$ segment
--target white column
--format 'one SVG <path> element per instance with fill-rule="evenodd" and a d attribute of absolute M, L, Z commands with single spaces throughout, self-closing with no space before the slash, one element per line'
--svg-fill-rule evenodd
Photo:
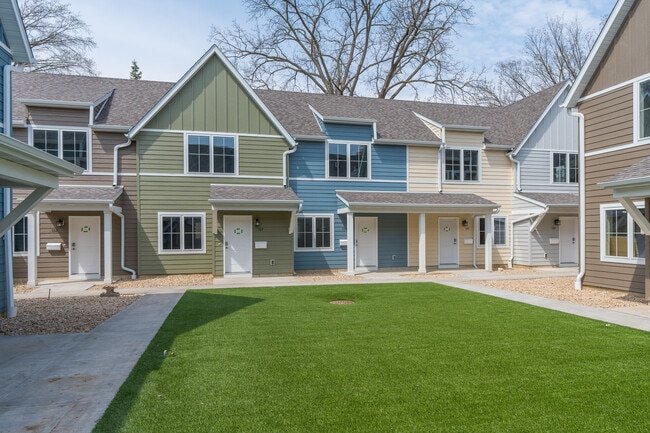
<path fill-rule="evenodd" d="M 103 225 L 104 229 L 104 283 L 108 284 L 112 283 L 112 214 L 110 211 L 104 211 Z"/>
<path fill-rule="evenodd" d="M 418 272 L 424 274 L 427 272 L 426 265 L 426 214 L 420 212 L 419 217 L 419 263 Z"/>
<path fill-rule="evenodd" d="M 35 214 L 27 214 L 28 232 L 28 248 L 27 246 L 28 254 L 27 279 L 27 287 L 34 287 L 38 284 L 37 277 L 37 272 L 38 266 L 37 262 L 39 243 L 39 235 L 37 232 L 38 225 L 36 220 L 41 216 L 38 212 Z"/>
<path fill-rule="evenodd" d="M 493 230 L 492 215 L 485 215 L 485 270 L 492 271 L 492 258 L 493 236 Z"/>
<path fill-rule="evenodd" d="M 347 243 L 348 241 L 347 250 L 347 272 L 350 276 L 355 274 L 355 262 L 354 260 L 355 248 L 354 223 L 354 214 L 350 211 L 347 215 Z"/>

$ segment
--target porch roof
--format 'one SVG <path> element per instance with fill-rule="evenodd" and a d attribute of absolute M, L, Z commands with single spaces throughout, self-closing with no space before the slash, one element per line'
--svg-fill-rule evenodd
<path fill-rule="evenodd" d="M 564 210 L 571 210 L 577 213 L 579 206 L 579 198 L 578 194 L 570 193 L 517 193 L 516 196 L 535 205 L 553 210 L 563 209 Z"/>
<path fill-rule="evenodd" d="M 114 187 L 112 186 L 83 186 L 63 185 L 51 193 L 48 197 L 43 200 L 44 203 L 65 203 L 72 204 L 76 203 L 109 204 L 113 204 L 123 192 L 123 186 Z"/>
<path fill-rule="evenodd" d="M 403 192 L 382 192 L 337 190 L 337 197 L 345 204 L 346 208 L 340 209 L 338 213 L 357 212 L 390 213 L 409 213 L 470 214 L 481 215 L 495 213 L 500 205 L 474 194 L 460 193 L 425 193 Z"/>
<path fill-rule="evenodd" d="M 280 186 L 250 186 L 219 184 L 212 184 L 211 189 L 209 203 L 211 203 L 213 210 L 255 210 L 278 211 L 297 211 L 302 203 L 302 202 L 291 188 Z"/>
<path fill-rule="evenodd" d="M 598 185 L 604 188 L 613 190 L 614 197 L 643 197 L 650 196 L 650 156 L 639 161 L 622 170 L 607 180 L 599 183 Z"/>

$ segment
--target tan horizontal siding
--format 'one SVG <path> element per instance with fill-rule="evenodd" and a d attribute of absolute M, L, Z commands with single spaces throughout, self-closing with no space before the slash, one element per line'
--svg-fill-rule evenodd
<path fill-rule="evenodd" d="M 439 148 L 411 146 L 408 149 L 408 169 L 409 191 L 414 192 L 428 192 L 437 191 L 438 175 L 438 160 Z"/>
<path fill-rule="evenodd" d="M 633 139 L 633 89 L 631 85 L 586 101 L 580 107 L 580 111 L 585 115 L 585 146 L 586 152 L 590 152 L 631 143 Z"/>
<path fill-rule="evenodd" d="M 484 137 L 482 132 L 473 132 L 455 131 L 451 131 L 447 130 L 445 134 L 445 141 L 446 145 L 451 146 L 464 147 L 462 146 L 475 147 L 479 147 L 483 146 Z"/>
<path fill-rule="evenodd" d="M 89 123 L 89 108 L 74 109 L 43 107 L 28 107 L 28 119 L 30 123 L 36 127 L 45 126 L 58 126 L 88 127 Z"/>

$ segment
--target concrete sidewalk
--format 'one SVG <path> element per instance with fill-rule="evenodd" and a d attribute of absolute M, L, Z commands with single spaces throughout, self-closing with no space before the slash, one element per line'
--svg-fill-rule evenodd
<path fill-rule="evenodd" d="M 146 293 L 143 297 L 87 334 L 20 336 L 0 336 L 0 380 L 3 384 L 3 391 L 0 395 L 0 423 L 3 433 L 36 432 L 91 432 L 97 422 L 164 321 L 187 287 L 158 287 L 149 289 L 119 289 L 119 293 Z M 409 271 L 363 273 L 353 280 L 327 280 L 311 282 L 295 277 L 251 278 L 229 278 L 215 280 L 214 287 L 276 287 L 290 285 L 336 284 L 341 283 L 435 282 L 477 292 L 642 330 L 650 332 L 650 307 L 646 305 L 615 310 L 590 307 L 482 286 L 468 281 L 492 280 L 502 278 L 539 278 L 577 275 L 575 269 L 550 268 L 546 271 L 528 275 L 491 272 L 475 269 L 435 272 L 422 276 Z M 70 283 L 41 290 L 37 297 L 98 295 L 97 291 L 88 291 L 89 283 Z M 18 295 L 16 299 L 36 297 L 32 294 Z"/>

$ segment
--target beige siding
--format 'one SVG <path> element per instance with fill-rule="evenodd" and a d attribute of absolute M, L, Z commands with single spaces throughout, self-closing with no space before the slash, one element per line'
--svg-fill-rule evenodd
<path fill-rule="evenodd" d="M 152 129 L 167 129 L 189 131 L 202 131 L 259 134 L 266 135 L 280 135 L 269 119 L 248 95 L 235 78 L 214 55 L 145 127 Z"/>
<path fill-rule="evenodd" d="M 410 146 L 408 149 L 408 178 L 409 184 L 408 188 L 410 192 L 426 192 L 437 191 L 438 179 L 438 161 L 439 147 Z"/>
<path fill-rule="evenodd" d="M 89 123 L 89 108 L 75 109 L 54 108 L 40 107 L 28 107 L 28 122 L 36 127 L 45 126 L 63 126 L 88 127 Z"/>
<path fill-rule="evenodd" d="M 645 147 L 641 147 L 622 151 L 594 156 L 586 158 L 586 191 L 587 197 L 585 233 L 586 272 L 584 284 L 593 286 L 613 288 L 623 290 L 644 291 L 644 266 L 606 262 L 600 261 L 600 204 L 618 204 L 617 200 L 613 198 L 612 191 L 601 188 L 597 184 L 610 178 L 618 172 L 639 160 L 650 155 L 650 150 Z"/>
<path fill-rule="evenodd" d="M 499 185 L 503 188 L 503 186 L 510 186 L 512 192 L 513 182 L 513 164 L 504 151 L 500 150 L 486 150 L 482 152 L 481 161 L 481 183 Z"/>
<path fill-rule="evenodd" d="M 451 131 L 447 130 L 445 134 L 445 139 L 446 145 L 451 146 L 474 147 L 483 147 L 484 137 L 482 132 L 473 132 L 455 131 Z"/>
<path fill-rule="evenodd" d="M 585 150 L 589 152 L 632 143 L 633 139 L 633 86 L 629 85 L 585 102 L 580 107 L 580 111 L 585 115 Z"/>
<path fill-rule="evenodd" d="M 598 71 L 583 96 L 603 90 L 618 84 L 646 74 L 650 69 L 650 31 L 648 25 L 650 21 L 650 1 L 637 1 L 630 12 L 629 17 L 623 24 L 602 62 Z"/>

